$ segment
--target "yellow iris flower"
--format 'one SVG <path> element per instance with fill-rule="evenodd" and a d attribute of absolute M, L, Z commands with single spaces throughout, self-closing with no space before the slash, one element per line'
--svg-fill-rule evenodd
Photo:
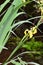
<path fill-rule="evenodd" d="M 36 27 L 34 27 L 29 30 L 30 29 L 26 29 L 24 32 L 25 35 L 28 34 L 30 39 L 31 38 L 32 38 L 34 33 L 35 35 L 37 32 L 37 31 Z"/>
<path fill-rule="evenodd" d="M 27 28 L 24 32 L 25 35 L 28 34 L 30 39 L 31 38 L 33 37 L 32 31 L 28 29 Z"/>

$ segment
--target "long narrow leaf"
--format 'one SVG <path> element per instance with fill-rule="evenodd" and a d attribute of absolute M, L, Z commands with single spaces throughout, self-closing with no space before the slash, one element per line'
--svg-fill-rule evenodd
<path fill-rule="evenodd" d="M 6 0 L 1 6 L 0 4 L 0 13 L 2 10 L 5 6 L 10 0 Z"/>

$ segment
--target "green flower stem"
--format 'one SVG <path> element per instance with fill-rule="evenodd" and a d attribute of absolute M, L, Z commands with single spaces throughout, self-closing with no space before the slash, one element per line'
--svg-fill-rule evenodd
<path fill-rule="evenodd" d="M 18 45 L 12 52 L 8 58 L 5 63 L 9 61 L 14 54 L 22 45 L 28 38 L 28 35 L 25 35 L 19 43 Z"/>
<path fill-rule="evenodd" d="M 41 10 L 41 17 L 37 25 L 37 29 L 39 25 L 40 25 L 43 18 L 43 11 L 42 13 L 43 7 L 42 8 L 43 4 L 43 1 L 40 0 L 39 3 L 39 7 L 40 5 L 39 9 Z"/>

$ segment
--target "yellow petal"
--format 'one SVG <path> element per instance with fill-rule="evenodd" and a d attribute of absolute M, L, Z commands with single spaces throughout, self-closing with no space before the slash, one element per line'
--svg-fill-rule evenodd
<path fill-rule="evenodd" d="M 35 27 L 32 28 L 32 33 L 35 34 L 37 33 L 37 28 Z"/>
<path fill-rule="evenodd" d="M 25 35 L 28 34 L 29 30 L 27 28 L 24 32 Z"/>
<path fill-rule="evenodd" d="M 33 36 L 31 29 L 28 33 L 29 33 L 29 38 L 32 38 Z"/>
<path fill-rule="evenodd" d="M 33 33 L 34 34 L 38 33 L 37 32 L 37 29 L 35 29 Z"/>

